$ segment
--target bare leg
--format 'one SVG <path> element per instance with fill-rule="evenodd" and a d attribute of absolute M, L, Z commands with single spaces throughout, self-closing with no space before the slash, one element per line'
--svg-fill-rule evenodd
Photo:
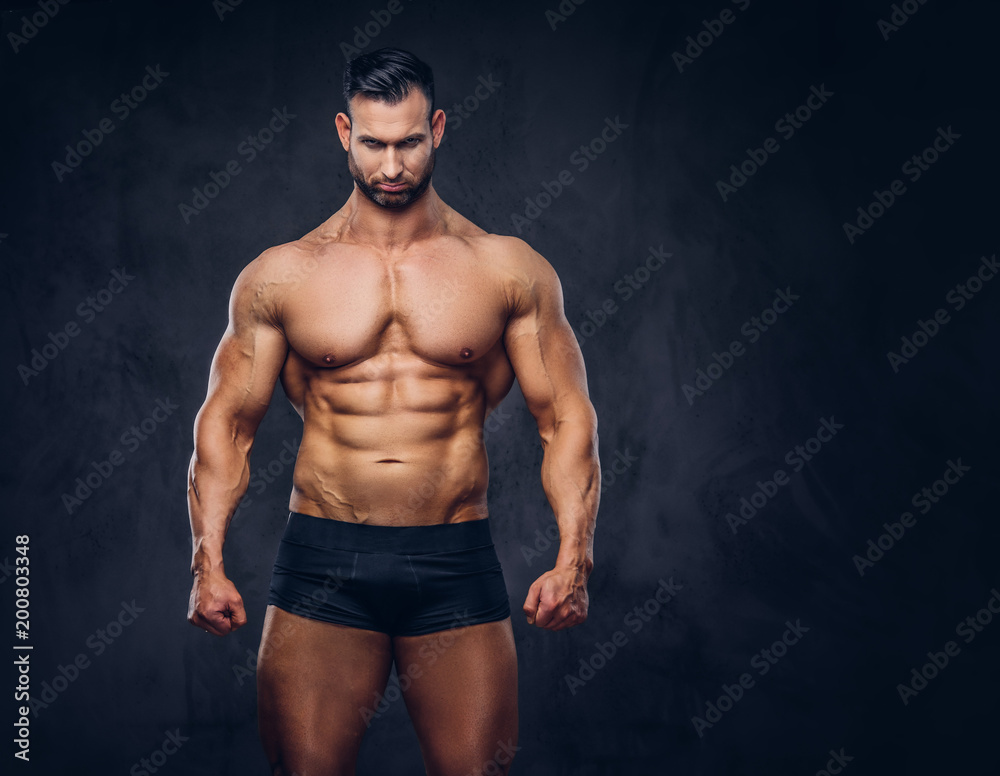
<path fill-rule="evenodd" d="M 259 654 L 257 676 L 259 729 L 265 753 L 276 776 L 353 776 L 362 737 L 367 727 L 362 710 L 371 705 L 373 697 L 384 692 L 391 667 L 392 653 L 389 635 L 304 618 L 268 605 Z"/>
<path fill-rule="evenodd" d="M 414 637 L 396 637 L 393 641 L 397 671 L 406 704 L 419 739 L 428 776 L 496 776 L 507 773 L 518 741 L 517 690 L 517 662 L 510 618 L 503 621 L 476 625 Z"/>

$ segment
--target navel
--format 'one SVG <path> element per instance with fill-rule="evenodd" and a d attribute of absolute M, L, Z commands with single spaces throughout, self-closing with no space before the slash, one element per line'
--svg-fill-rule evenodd
<path fill-rule="evenodd" d="M 473 350 L 467 347 L 461 350 L 460 353 L 461 358 L 466 359 L 471 358 L 473 354 Z"/>

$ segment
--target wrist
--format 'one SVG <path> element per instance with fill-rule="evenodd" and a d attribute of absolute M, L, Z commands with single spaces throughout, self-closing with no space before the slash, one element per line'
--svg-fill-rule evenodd
<path fill-rule="evenodd" d="M 588 555 L 576 556 L 564 556 L 561 552 L 556 561 L 555 566 L 557 570 L 571 571 L 581 574 L 587 579 L 592 572 L 594 563 L 592 557 Z"/>
<path fill-rule="evenodd" d="M 191 564 L 191 574 L 194 576 L 207 576 L 216 573 L 220 573 L 224 574 L 224 566 L 221 552 L 211 552 L 201 546 L 193 552 Z"/>

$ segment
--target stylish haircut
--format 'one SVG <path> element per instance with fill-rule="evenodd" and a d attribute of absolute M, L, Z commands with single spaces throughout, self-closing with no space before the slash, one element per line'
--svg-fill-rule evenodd
<path fill-rule="evenodd" d="M 419 88 L 427 98 L 429 105 L 429 117 L 434 113 L 434 86 L 432 69 L 410 52 L 396 48 L 383 48 L 360 56 L 348 62 L 344 72 L 343 93 L 348 115 L 353 119 L 350 108 L 351 100 L 357 94 L 392 105 L 399 103 L 408 96 L 412 88 Z"/>

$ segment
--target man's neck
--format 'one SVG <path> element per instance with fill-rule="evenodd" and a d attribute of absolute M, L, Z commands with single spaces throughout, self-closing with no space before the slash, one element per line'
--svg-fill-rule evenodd
<path fill-rule="evenodd" d="M 346 214 L 345 231 L 352 241 L 386 251 L 403 250 L 411 244 L 440 232 L 444 221 L 444 212 L 447 207 L 430 185 L 420 198 L 401 208 L 388 208 L 378 205 L 367 198 L 356 186 L 343 209 Z"/>

